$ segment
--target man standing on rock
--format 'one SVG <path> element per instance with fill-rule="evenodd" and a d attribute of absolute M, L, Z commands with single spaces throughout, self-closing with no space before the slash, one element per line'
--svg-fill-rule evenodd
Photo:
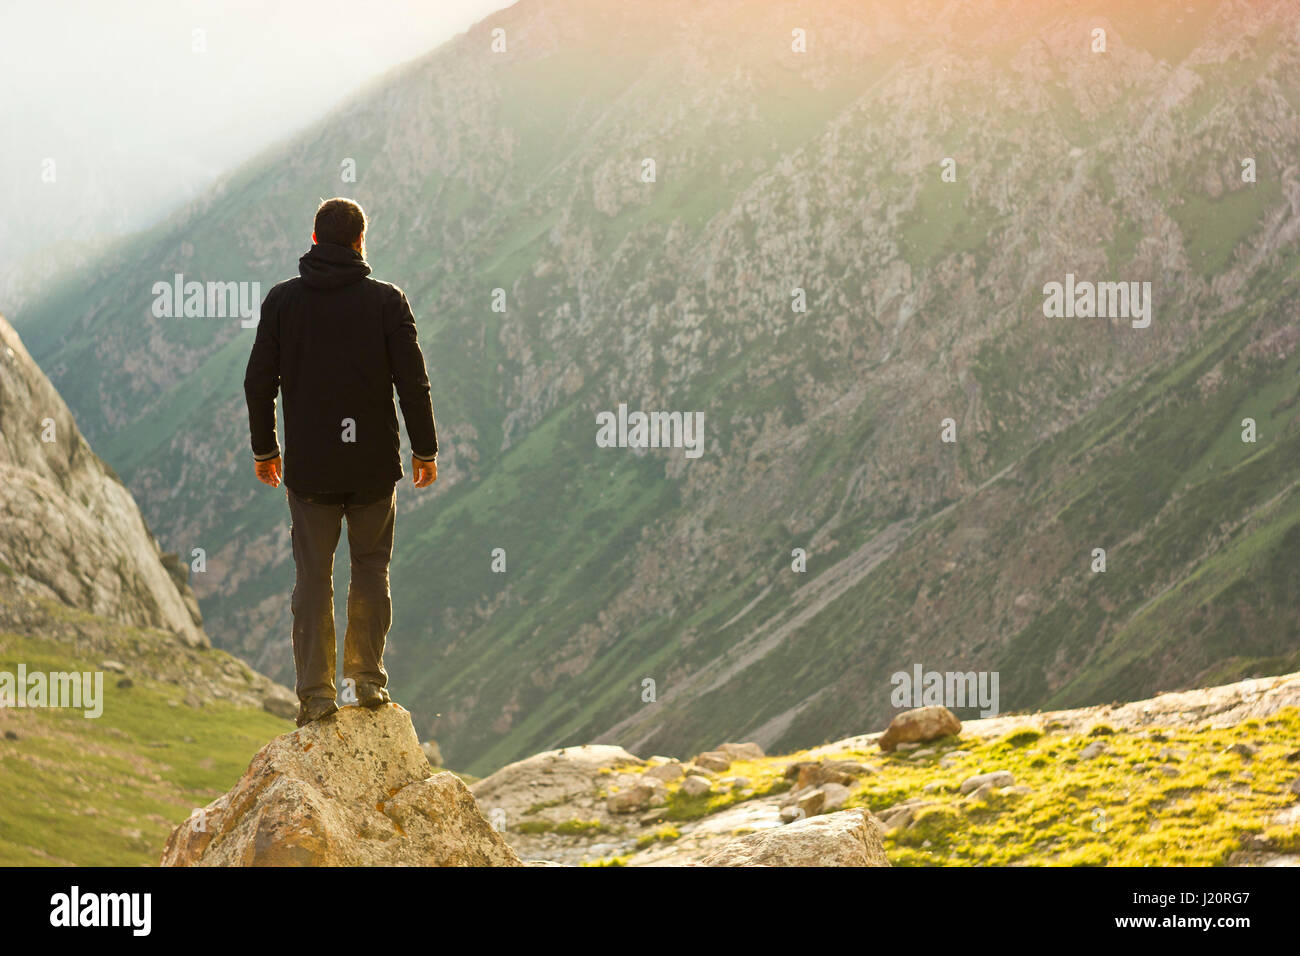
<path fill-rule="evenodd" d="M 399 429 L 393 399 L 394 385 L 411 442 L 414 487 L 425 488 L 437 478 L 437 440 L 428 377 L 410 304 L 399 287 L 372 278 L 364 256 L 365 212 L 349 198 L 324 200 L 315 214 L 312 248 L 299 259 L 299 276 L 274 285 L 264 300 L 244 382 L 256 477 L 271 488 L 286 485 L 296 577 L 292 600 L 294 654 L 300 726 L 336 712 L 336 641 L 333 601 L 333 559 L 344 517 L 347 521 L 351 568 L 344 647 L 344 677 L 354 682 L 359 704 L 374 708 L 390 701 L 382 657 L 391 619 L 389 568 L 394 538 L 395 484 L 402 476 Z M 276 392 L 283 395 L 285 449 L 283 471 L 276 429 Z"/>

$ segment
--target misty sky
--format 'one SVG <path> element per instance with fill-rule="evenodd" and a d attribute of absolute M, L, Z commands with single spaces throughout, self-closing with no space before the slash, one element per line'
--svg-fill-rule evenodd
<path fill-rule="evenodd" d="M 194 195 L 219 174 L 312 121 L 352 91 L 401 62 L 420 56 L 513 0 L 111 0 L 0 0 L 0 270 L 59 240 L 138 229 Z M 56 182 L 42 183 L 42 163 L 54 158 Z M 193 51 L 195 29 L 205 30 L 206 53 Z"/>

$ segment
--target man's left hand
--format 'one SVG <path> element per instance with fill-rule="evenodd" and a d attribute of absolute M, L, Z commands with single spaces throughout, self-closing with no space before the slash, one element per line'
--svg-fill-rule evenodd
<path fill-rule="evenodd" d="M 437 460 L 425 461 L 412 457 L 412 477 L 415 488 L 422 488 L 426 487 L 435 481 L 437 476 Z"/>

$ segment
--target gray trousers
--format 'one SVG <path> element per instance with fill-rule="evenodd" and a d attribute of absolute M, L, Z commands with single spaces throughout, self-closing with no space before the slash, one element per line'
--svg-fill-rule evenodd
<path fill-rule="evenodd" d="M 297 494 L 285 486 L 291 515 L 291 539 L 297 574 L 292 599 L 293 626 L 292 635 L 298 697 L 305 702 L 310 697 L 335 698 L 336 635 L 334 618 L 333 563 L 344 517 L 347 521 L 351 567 L 344 646 L 344 677 L 385 687 L 388 676 L 381 662 L 392 615 L 389 570 L 394 538 L 395 490 L 376 501 L 373 495 L 340 494 L 330 495 Z"/>

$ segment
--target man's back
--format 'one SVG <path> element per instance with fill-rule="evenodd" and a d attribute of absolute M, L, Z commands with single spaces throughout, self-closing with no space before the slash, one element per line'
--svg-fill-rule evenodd
<path fill-rule="evenodd" d="M 300 261 L 300 277 L 276 284 L 267 295 L 245 379 L 254 454 L 259 458 L 278 452 L 274 429 L 274 400 L 277 389 L 282 392 L 285 423 L 285 483 L 297 493 L 329 493 L 370 490 L 394 483 L 402 476 L 399 429 L 392 395 L 395 384 L 415 456 L 431 460 L 438 452 L 429 383 L 410 305 L 398 287 L 369 277 L 370 268 L 357 250 L 340 245 L 318 242 Z"/>
<path fill-rule="evenodd" d="M 345 679 L 355 686 L 355 702 L 374 709 L 390 701 L 383 655 L 392 616 L 389 568 L 394 543 L 397 481 L 402 475 L 399 430 L 392 396 L 395 385 L 411 440 L 413 483 L 418 490 L 437 480 L 437 441 L 428 378 L 409 302 L 398 287 L 372 279 L 364 257 L 366 216 L 357 202 L 340 197 L 322 202 L 315 215 L 312 247 L 299 261 L 299 278 L 279 283 L 266 296 L 245 377 L 255 476 L 270 487 L 286 486 L 295 569 L 291 606 L 299 726 L 336 712 L 333 564 L 342 526 L 346 520 L 351 569 L 343 663 Z M 283 394 L 286 448 L 282 467 L 276 429 L 276 394 Z"/>

